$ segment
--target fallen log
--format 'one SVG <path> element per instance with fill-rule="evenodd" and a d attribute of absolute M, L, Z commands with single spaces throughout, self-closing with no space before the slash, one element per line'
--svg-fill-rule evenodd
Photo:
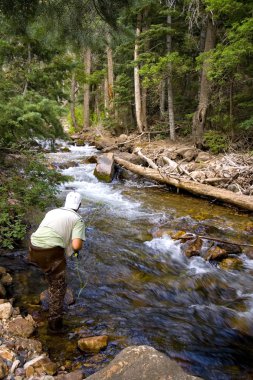
<path fill-rule="evenodd" d="M 185 190 L 191 193 L 215 199 L 219 200 L 225 203 L 231 204 L 239 208 L 246 210 L 253 211 L 253 197 L 245 195 L 240 194 L 236 194 L 228 190 L 224 189 L 217 188 L 209 185 L 179 179 L 173 178 L 162 173 L 157 170 L 149 168 L 142 167 L 142 166 L 133 164 L 128 161 L 118 158 L 120 157 L 115 156 L 114 158 L 116 163 L 131 171 L 136 174 L 143 176 L 146 178 L 165 184 L 173 186 L 179 189 Z"/>

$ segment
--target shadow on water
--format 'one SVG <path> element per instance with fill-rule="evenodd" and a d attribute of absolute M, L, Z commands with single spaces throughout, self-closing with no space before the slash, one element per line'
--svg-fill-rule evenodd
<path fill-rule="evenodd" d="M 180 230 L 199 233 L 236 242 L 252 244 L 251 234 L 247 230 L 249 223 L 253 223 L 251 216 L 192 197 L 173 193 L 162 187 L 145 182 L 115 182 L 111 184 L 104 184 L 97 181 L 93 174 L 94 165 L 81 163 L 81 159 L 91 153 L 91 148 L 72 148 L 72 153 L 51 155 L 55 161 L 80 160 L 79 167 L 67 169 L 63 172 L 74 176 L 74 181 L 62 189 L 62 199 L 69 188 L 75 188 L 82 193 L 84 198 L 81 211 L 87 226 L 87 241 L 78 264 L 78 272 L 74 260 L 70 259 L 68 263 L 68 282 L 75 293 L 76 303 L 66 310 L 65 318 L 69 331 L 66 336 L 53 338 L 46 334 L 46 324 L 40 323 L 38 334 L 50 356 L 72 369 L 81 367 L 86 376 L 92 373 L 111 360 L 122 348 L 131 345 L 148 344 L 176 359 L 185 368 L 194 374 L 210 380 L 222 380 L 251 379 L 253 375 L 253 280 L 253 263 L 242 253 L 243 266 L 241 270 L 224 271 L 199 257 L 188 259 L 183 255 L 180 243 L 171 239 L 169 235 L 154 239 L 150 232 L 160 224 L 167 222 L 167 230 Z M 17 302 L 44 322 L 47 314 L 40 313 L 39 294 L 46 286 L 43 277 L 35 267 L 27 266 L 21 255 L 14 258 L 1 258 L 0 265 L 7 265 L 14 273 L 14 289 Z M 104 335 L 109 335 L 109 345 L 102 353 L 86 356 L 77 349 L 78 336 Z M 88 282 L 80 293 L 80 275 L 82 282 Z"/>

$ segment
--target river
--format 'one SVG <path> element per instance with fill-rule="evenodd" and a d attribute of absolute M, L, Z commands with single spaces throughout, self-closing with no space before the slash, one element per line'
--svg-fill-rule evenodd
<path fill-rule="evenodd" d="M 172 240 L 169 235 L 161 238 L 153 238 L 150 232 L 167 221 L 169 229 L 200 232 L 213 237 L 241 243 L 253 244 L 251 233 L 247 232 L 248 225 L 253 223 L 252 216 L 188 195 L 175 193 L 167 188 L 144 180 L 116 180 L 110 184 L 99 182 L 93 175 L 95 164 L 84 164 L 85 157 L 98 153 L 93 147 L 71 147 L 71 152 L 50 154 L 50 160 L 57 162 L 77 161 L 80 165 L 63 170 L 63 174 L 72 175 L 74 180 L 62 186 L 60 196 L 62 200 L 70 189 L 76 189 L 84 196 L 80 212 L 86 222 L 87 241 L 79 259 L 78 269 L 76 260 L 68 260 L 68 282 L 76 295 L 76 303 L 68 308 L 64 318 L 70 332 L 65 336 L 56 338 L 48 337 L 42 323 L 38 335 L 52 357 L 73 368 L 82 368 L 85 375 L 89 375 L 111 360 L 125 346 L 145 344 L 150 345 L 172 357 L 193 374 L 212 380 L 251 379 L 253 375 L 253 260 L 242 254 L 243 267 L 239 270 L 223 270 L 199 257 L 189 259 L 184 256 L 180 242 Z M 38 295 L 45 287 L 44 279 L 38 270 L 22 261 L 22 252 L 16 252 L 15 260 L 7 259 L 4 264 L 16 270 L 14 287 L 18 304 L 38 314 Z M 105 334 L 109 336 L 109 346 L 102 353 L 92 356 L 82 354 L 76 347 L 77 336 L 81 333 L 85 336 Z"/>

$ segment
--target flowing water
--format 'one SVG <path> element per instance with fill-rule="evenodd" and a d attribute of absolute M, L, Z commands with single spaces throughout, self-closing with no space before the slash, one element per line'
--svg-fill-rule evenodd
<path fill-rule="evenodd" d="M 177 194 L 164 187 L 142 180 L 116 180 L 110 184 L 99 182 L 93 175 L 95 164 L 84 164 L 84 158 L 96 153 L 95 148 L 87 147 L 71 147 L 71 152 L 50 154 L 50 159 L 55 162 L 77 161 L 80 165 L 63 170 L 64 174 L 73 176 L 73 180 L 61 188 L 62 200 L 70 189 L 77 189 L 83 196 L 81 214 L 86 222 L 87 241 L 78 262 L 72 259 L 68 262 L 68 282 L 77 297 L 76 303 L 68 308 L 65 317 L 69 332 L 66 336 L 57 338 L 48 337 L 43 326 L 39 329 L 39 335 L 52 357 L 64 362 L 64 366 L 81 367 L 87 376 L 111 360 L 125 346 L 145 344 L 150 345 L 172 357 L 193 374 L 209 379 L 252 379 L 253 374 L 253 260 L 242 254 L 243 267 L 239 270 L 225 270 L 198 257 L 189 259 L 183 256 L 181 242 L 172 240 L 169 235 L 159 238 L 152 238 L 151 232 L 166 221 L 169 229 L 198 233 L 235 242 L 253 244 L 251 236 L 253 221 L 252 216 L 187 195 Z M 15 282 L 16 296 L 20 305 L 26 306 L 28 310 L 37 311 L 38 295 L 46 286 L 43 277 L 36 268 L 30 267 L 16 259 L 6 264 L 16 269 Z M 109 345 L 102 353 L 90 356 L 82 354 L 76 347 L 76 340 L 80 333 L 84 336 L 109 335 Z"/>

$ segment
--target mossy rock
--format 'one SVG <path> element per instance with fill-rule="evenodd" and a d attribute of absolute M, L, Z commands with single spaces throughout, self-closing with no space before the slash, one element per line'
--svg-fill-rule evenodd
<path fill-rule="evenodd" d="M 220 264 L 220 268 L 224 270 L 241 270 L 243 266 L 243 264 L 242 260 L 236 257 L 226 257 Z"/>

